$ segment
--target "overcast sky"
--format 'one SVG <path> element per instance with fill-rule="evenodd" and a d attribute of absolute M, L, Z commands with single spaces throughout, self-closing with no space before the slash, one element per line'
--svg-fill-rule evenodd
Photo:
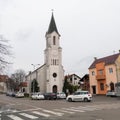
<path fill-rule="evenodd" d="M 70 74 L 75 73 L 81 77 L 85 74 L 88 73 L 88 69 L 91 64 L 94 60 L 94 57 L 98 57 L 98 58 L 110 55 L 118 52 L 120 48 L 120 0 L 0 0 L 0 34 L 10 41 L 9 42 L 12 47 L 12 51 L 14 54 L 14 59 L 12 59 L 13 64 L 9 70 L 10 72 L 14 72 L 14 70 L 18 69 L 22 69 L 27 72 L 33 70 L 33 66 L 30 64 L 38 64 L 43 65 L 44 61 L 44 56 L 45 44 L 45 34 L 48 29 L 51 17 L 51 9 L 54 9 L 54 16 L 58 30 L 61 36 L 60 41 L 60 45 L 62 48 L 62 58 L 65 74 Z"/>

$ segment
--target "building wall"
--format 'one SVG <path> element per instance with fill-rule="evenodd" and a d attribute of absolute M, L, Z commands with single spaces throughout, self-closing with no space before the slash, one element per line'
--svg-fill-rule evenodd
<path fill-rule="evenodd" d="M 40 92 L 44 93 L 45 91 L 46 93 L 46 65 L 45 65 L 36 71 L 37 73 L 37 78 L 35 79 L 37 79 L 40 90 Z"/>
<path fill-rule="evenodd" d="M 4 93 L 7 92 L 6 83 L 4 82 L 0 82 L 0 92 Z"/>
<path fill-rule="evenodd" d="M 107 90 L 110 90 L 111 89 L 110 85 L 112 82 L 115 86 L 115 84 L 118 80 L 117 77 L 116 66 L 115 64 L 104 66 L 104 63 L 100 63 L 102 64 L 98 64 L 97 63 L 96 68 L 92 69 L 89 69 L 90 81 L 90 90 L 92 94 L 93 92 L 92 86 L 96 86 L 96 94 L 106 94 Z M 104 89 L 105 90 L 101 90 L 100 84 L 102 83 L 104 86 L 103 85 Z M 99 70 L 103 70 L 103 74 L 101 75 L 99 74 Z M 114 70 L 112 71 L 114 72 L 110 72 L 110 69 Z M 94 70 L 94 73 L 95 71 L 94 75 L 92 74 Z"/>
<path fill-rule="evenodd" d="M 73 75 L 68 75 L 68 76 L 67 80 L 70 84 L 76 86 L 74 85 L 79 85 L 80 78 L 75 74 L 71 74 Z"/>
<path fill-rule="evenodd" d="M 113 65 L 110 65 L 106 66 L 106 84 L 107 90 L 110 90 L 110 83 L 114 83 L 114 85 L 117 81 L 117 76 L 115 75 L 117 75 L 116 71 L 116 67 L 114 63 Z M 110 73 L 109 69 L 111 69 L 112 67 L 113 71 L 113 72 Z"/>
<path fill-rule="evenodd" d="M 60 37 L 55 31 L 50 34 L 47 34 L 46 37 L 46 42 L 45 57 L 45 62 L 47 66 L 46 69 L 47 79 L 46 77 L 47 81 L 47 88 L 46 92 L 53 92 L 53 87 L 55 86 L 57 87 L 57 91 L 55 92 L 62 92 L 63 83 L 64 75 L 64 71 L 62 65 L 62 48 L 61 48 L 59 43 L 60 41 Z M 55 41 L 55 45 L 53 41 L 54 36 L 56 38 Z M 53 77 L 54 72 L 56 74 L 58 75 L 55 77 Z"/>
<path fill-rule="evenodd" d="M 96 69 L 95 68 L 93 69 L 89 69 L 89 74 L 90 86 L 90 92 L 93 93 L 93 91 L 92 87 L 95 86 L 96 86 L 96 94 L 98 94 L 98 88 L 97 90 L 98 87 L 96 77 L 97 72 L 96 74 Z"/>
<path fill-rule="evenodd" d="M 116 82 L 120 82 L 120 56 L 119 56 L 115 63 L 116 65 L 116 69 L 117 79 L 118 81 Z"/>

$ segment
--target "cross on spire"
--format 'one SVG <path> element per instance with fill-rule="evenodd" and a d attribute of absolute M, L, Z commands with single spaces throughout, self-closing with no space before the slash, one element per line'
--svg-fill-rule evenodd
<path fill-rule="evenodd" d="M 53 14 L 54 9 L 51 9 L 51 10 Z"/>

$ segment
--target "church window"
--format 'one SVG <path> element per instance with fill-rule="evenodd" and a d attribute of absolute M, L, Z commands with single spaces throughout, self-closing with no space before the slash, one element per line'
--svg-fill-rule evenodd
<path fill-rule="evenodd" d="M 55 66 L 56 64 L 56 58 L 55 60 Z"/>
<path fill-rule="evenodd" d="M 56 38 L 57 37 L 53 36 L 53 45 L 56 45 Z"/>
<path fill-rule="evenodd" d="M 57 77 L 57 73 L 53 73 L 53 77 L 56 78 Z"/>
<path fill-rule="evenodd" d="M 58 59 L 51 59 L 51 65 L 58 65 Z"/>

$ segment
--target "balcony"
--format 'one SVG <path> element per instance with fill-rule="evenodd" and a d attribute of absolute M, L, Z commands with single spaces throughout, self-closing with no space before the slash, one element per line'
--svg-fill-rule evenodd
<path fill-rule="evenodd" d="M 104 75 L 97 75 L 96 78 L 98 80 L 102 80 L 106 79 L 106 76 Z"/>

